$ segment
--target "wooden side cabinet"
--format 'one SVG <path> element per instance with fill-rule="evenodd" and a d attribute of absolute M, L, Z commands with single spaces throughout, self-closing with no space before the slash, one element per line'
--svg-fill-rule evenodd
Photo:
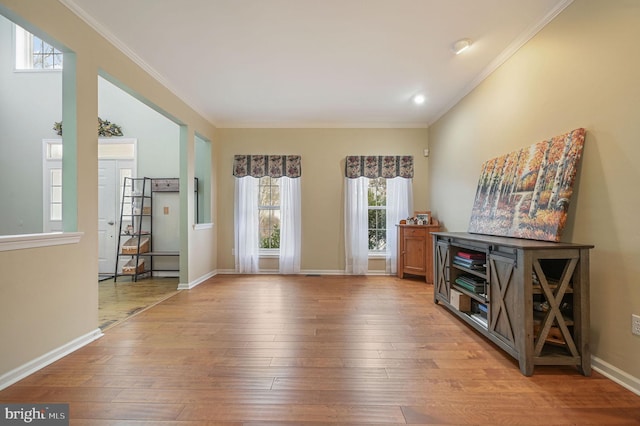
<path fill-rule="evenodd" d="M 424 276 L 427 283 L 433 283 L 433 248 L 431 232 L 439 231 L 440 225 L 413 225 L 399 224 L 398 227 L 398 237 L 397 276 L 402 279 L 405 274 Z"/>
<path fill-rule="evenodd" d="M 527 376 L 532 375 L 535 365 L 573 365 L 587 377 L 591 372 L 589 338 L 589 252 L 593 245 L 547 242 L 464 233 L 436 232 L 433 237 L 435 272 L 434 301 L 444 306 L 519 361 L 520 372 Z"/>

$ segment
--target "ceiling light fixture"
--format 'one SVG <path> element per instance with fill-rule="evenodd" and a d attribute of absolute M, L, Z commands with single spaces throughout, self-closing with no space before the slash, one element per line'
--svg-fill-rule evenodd
<path fill-rule="evenodd" d="M 418 105 L 419 105 L 423 104 L 426 100 L 426 98 L 425 96 L 421 94 L 418 94 L 413 97 L 413 102 Z"/>
<path fill-rule="evenodd" d="M 471 40 L 466 38 L 465 39 L 461 39 L 457 41 L 452 45 L 452 49 L 455 53 L 457 55 L 468 49 L 471 45 Z"/>

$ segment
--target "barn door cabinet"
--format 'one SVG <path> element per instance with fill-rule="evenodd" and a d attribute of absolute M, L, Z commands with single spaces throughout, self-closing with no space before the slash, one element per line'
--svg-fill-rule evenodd
<path fill-rule="evenodd" d="M 464 233 L 435 232 L 433 242 L 435 279 L 434 288 L 434 302 L 443 305 L 502 349 L 518 360 L 521 373 L 531 377 L 536 365 L 573 365 L 585 376 L 591 375 L 589 339 L 589 251 L 594 246 L 566 243 L 556 243 Z"/>

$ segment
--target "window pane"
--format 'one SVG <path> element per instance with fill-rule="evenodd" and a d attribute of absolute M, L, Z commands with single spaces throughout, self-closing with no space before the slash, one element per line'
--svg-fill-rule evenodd
<path fill-rule="evenodd" d="M 52 169 L 51 172 L 51 185 L 54 186 L 61 186 L 62 184 L 62 169 Z"/>
<path fill-rule="evenodd" d="M 280 192 L 278 184 L 276 179 L 274 179 L 276 185 L 271 187 L 271 201 L 270 205 L 272 206 L 276 206 L 276 207 L 280 205 Z"/>
<path fill-rule="evenodd" d="M 33 53 L 36 54 L 41 54 L 44 50 L 43 43 L 41 39 L 36 36 L 32 36 L 33 44 Z"/>
<path fill-rule="evenodd" d="M 260 248 L 279 248 L 280 238 L 280 212 L 279 207 L 280 203 L 279 178 L 261 177 L 259 183 L 259 195 L 258 193 L 259 214 Z"/>
<path fill-rule="evenodd" d="M 121 158 L 135 158 L 135 145 L 132 143 L 124 143 L 108 144 L 102 143 L 98 145 L 98 159 Z"/>
<path fill-rule="evenodd" d="M 57 221 L 62 220 L 62 204 L 54 204 L 52 203 L 50 207 L 51 214 L 50 218 L 51 220 L 55 220 Z"/>
<path fill-rule="evenodd" d="M 61 203 L 62 201 L 62 187 L 56 186 L 55 186 L 51 188 L 51 202 L 54 203 Z"/>
<path fill-rule="evenodd" d="M 62 143 L 48 143 L 47 146 L 47 158 L 50 159 L 62 159 L 63 151 L 63 147 Z"/>
<path fill-rule="evenodd" d="M 368 238 L 369 251 L 382 251 L 386 249 L 386 179 L 382 178 L 376 179 L 370 179 L 368 191 L 368 203 L 369 207 L 368 218 L 368 227 L 369 229 Z"/>
<path fill-rule="evenodd" d="M 63 54 L 45 41 L 16 25 L 15 30 L 16 69 L 43 69 L 47 70 L 56 69 L 62 69 L 63 65 Z"/>
<path fill-rule="evenodd" d="M 195 223 L 210 223 L 212 219 L 211 211 L 212 205 L 211 192 L 212 164 L 211 143 L 195 135 L 195 177 L 197 180 L 197 186 L 198 190 L 196 195 L 197 207 L 195 211 Z"/>

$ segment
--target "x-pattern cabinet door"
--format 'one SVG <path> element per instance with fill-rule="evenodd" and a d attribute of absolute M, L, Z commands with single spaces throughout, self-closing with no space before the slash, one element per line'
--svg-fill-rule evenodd
<path fill-rule="evenodd" d="M 520 314 L 515 309 L 519 304 L 520 297 L 519 290 L 521 287 L 518 282 L 518 278 L 521 274 L 516 273 L 516 260 L 511 258 L 493 254 L 488 257 L 489 264 L 490 282 L 489 296 L 490 300 L 488 328 L 489 332 L 496 336 L 512 348 L 517 348 L 517 337 L 516 335 L 518 328 L 517 322 Z"/>
<path fill-rule="evenodd" d="M 450 285 L 449 281 L 450 265 L 449 244 L 438 242 L 435 246 L 435 250 L 436 252 L 434 257 L 435 269 L 435 281 L 434 300 L 437 301 L 439 297 L 447 302 L 450 302 Z"/>

